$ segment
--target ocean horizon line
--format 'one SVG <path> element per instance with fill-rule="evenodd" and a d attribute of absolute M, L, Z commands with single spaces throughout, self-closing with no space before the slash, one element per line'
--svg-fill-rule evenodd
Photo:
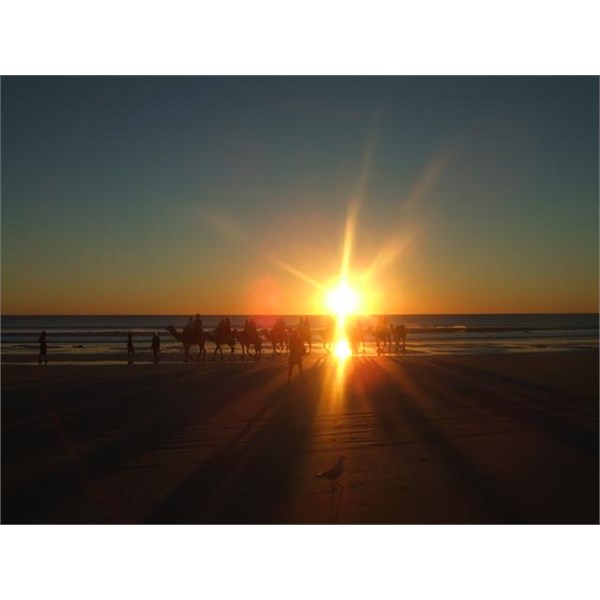
<path fill-rule="evenodd" d="M 217 317 L 230 315 L 241 316 L 246 315 L 250 317 L 259 316 L 287 316 L 291 317 L 314 316 L 326 316 L 334 313 L 326 312 L 308 312 L 302 313 L 274 312 L 270 313 L 230 312 L 220 312 L 214 313 L 204 312 L 188 313 L 181 313 L 63 313 L 0 313 L 0 318 L 9 317 L 87 317 L 91 318 L 100 317 L 188 317 L 192 314 L 197 314 L 208 317 Z M 351 316 L 384 316 L 388 315 L 403 316 L 520 316 L 543 315 L 547 316 L 556 315 L 600 315 L 600 310 L 594 311 L 525 312 L 421 312 L 417 313 L 401 312 L 358 312 Z"/>

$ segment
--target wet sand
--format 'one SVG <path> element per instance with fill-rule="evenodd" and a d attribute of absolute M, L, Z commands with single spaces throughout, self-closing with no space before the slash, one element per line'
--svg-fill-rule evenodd
<path fill-rule="evenodd" d="M 455 523 L 599 523 L 598 351 L 456 356 L 364 356 L 348 361 L 342 374 L 334 360 L 318 353 L 305 357 L 306 383 L 294 378 L 288 386 L 286 357 L 263 356 L 262 361 L 220 361 L 190 364 L 84 366 L 80 365 L 21 366 L 2 365 L 2 523 L 329 523 L 436 524 Z M 343 489 L 335 490 L 314 474 L 332 466 L 340 454 L 347 457 Z"/>

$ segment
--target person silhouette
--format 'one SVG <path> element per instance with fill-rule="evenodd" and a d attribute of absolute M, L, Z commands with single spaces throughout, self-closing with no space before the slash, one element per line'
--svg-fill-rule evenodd
<path fill-rule="evenodd" d="M 135 351 L 133 343 L 132 334 L 131 332 L 128 332 L 127 345 L 128 360 L 128 364 L 133 364 L 134 362 L 134 357 Z"/>
<path fill-rule="evenodd" d="M 189 317 L 188 323 L 184 326 L 183 334 L 186 335 L 192 332 L 194 326 L 194 322 L 193 317 Z"/>
<path fill-rule="evenodd" d="M 398 336 L 399 338 L 402 342 L 402 354 L 406 354 L 406 342 L 407 332 L 406 328 L 403 323 L 398 326 Z"/>
<path fill-rule="evenodd" d="M 323 346 L 327 353 L 331 353 L 331 346 L 334 337 L 336 324 L 335 318 L 333 316 L 329 316 L 326 321 L 322 336 L 323 340 Z"/>
<path fill-rule="evenodd" d="M 297 330 L 292 330 L 289 341 L 289 363 L 287 384 L 289 384 L 291 380 L 291 374 L 294 366 L 297 365 L 300 373 L 300 380 L 304 381 L 303 369 L 302 362 L 303 356 L 305 353 L 305 348 Z"/>
<path fill-rule="evenodd" d="M 254 319 L 250 317 L 249 324 L 249 330 L 251 335 L 254 339 L 258 337 L 258 332 L 256 323 Z"/>
<path fill-rule="evenodd" d="M 47 354 L 47 348 L 46 331 L 44 330 L 39 337 L 39 353 L 38 362 L 40 367 L 43 360 L 46 366 L 48 361 Z"/>
<path fill-rule="evenodd" d="M 203 332 L 203 322 L 199 314 L 196 314 L 196 316 L 193 325 L 193 330 L 196 335 L 197 335 Z"/>
<path fill-rule="evenodd" d="M 362 342 L 362 352 L 364 355 L 365 351 L 365 338 L 364 331 L 360 317 L 356 317 L 355 325 L 356 329 L 357 340 L 361 342 Z M 358 341 L 357 343 L 357 348 L 358 346 Z"/>
<path fill-rule="evenodd" d="M 154 359 L 154 364 L 158 364 L 160 359 L 160 338 L 157 332 L 154 332 L 153 335 L 151 345 L 153 353 Z"/>

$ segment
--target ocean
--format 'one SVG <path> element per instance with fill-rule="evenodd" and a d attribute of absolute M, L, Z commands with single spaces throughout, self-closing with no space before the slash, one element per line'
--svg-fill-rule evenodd
<path fill-rule="evenodd" d="M 407 329 L 407 354 L 445 354 L 556 351 L 573 351 L 599 348 L 599 313 L 581 314 L 564 314 L 388 315 L 389 324 L 404 324 Z M 1 316 L 1 342 L 2 362 L 36 362 L 39 347 L 38 339 L 42 329 L 47 332 L 49 358 L 54 360 L 94 363 L 122 361 L 126 351 L 127 334 L 131 330 L 136 348 L 136 361 L 150 360 L 150 340 L 154 330 L 160 334 L 163 360 L 180 361 L 183 347 L 165 330 L 170 324 L 179 329 L 185 327 L 189 317 L 180 315 L 100 316 L 37 316 Z M 313 338 L 314 352 L 324 352 L 320 333 L 324 329 L 326 316 L 309 316 Z M 253 316 L 259 329 L 272 327 L 279 315 Z M 204 331 L 213 331 L 222 315 L 202 315 Z M 243 329 L 246 315 L 229 315 L 232 328 Z M 376 353 L 373 337 L 366 333 L 366 353 Z M 376 316 L 365 316 L 361 319 L 365 330 L 375 324 Z M 298 325 L 299 316 L 281 315 L 288 326 Z M 264 350 L 268 355 L 269 345 L 265 344 Z"/>

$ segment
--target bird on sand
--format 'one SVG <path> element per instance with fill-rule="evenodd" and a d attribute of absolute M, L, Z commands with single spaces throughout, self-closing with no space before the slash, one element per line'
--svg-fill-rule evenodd
<path fill-rule="evenodd" d="M 332 486 L 338 485 L 339 487 L 343 489 L 342 484 L 338 481 L 340 477 L 344 474 L 344 462 L 345 458 L 344 456 L 340 456 L 335 466 L 328 470 L 317 474 L 318 478 L 330 480 L 332 482 Z"/>

